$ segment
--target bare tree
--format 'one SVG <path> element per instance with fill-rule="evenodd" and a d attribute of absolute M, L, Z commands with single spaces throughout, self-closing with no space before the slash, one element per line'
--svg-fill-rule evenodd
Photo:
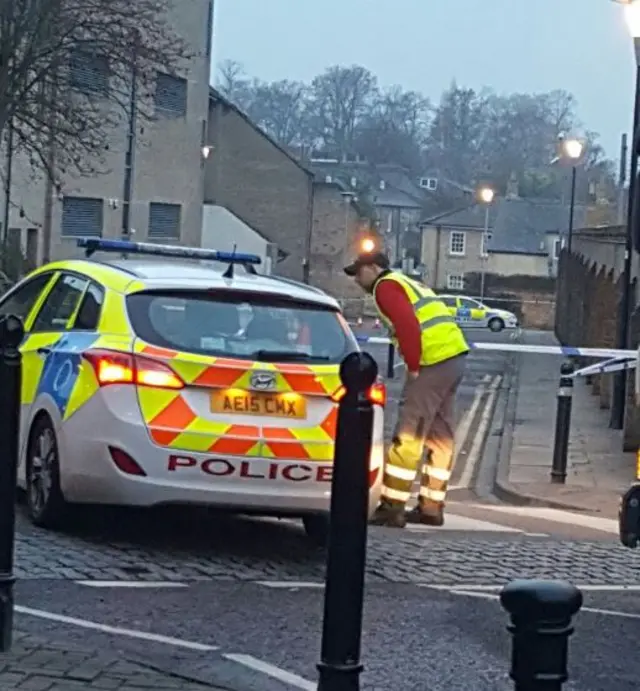
<path fill-rule="evenodd" d="M 304 84 L 287 80 L 270 83 L 258 83 L 254 84 L 250 101 L 247 105 L 248 115 L 269 134 L 285 146 L 305 144 L 308 132 L 307 121 L 306 101 L 308 90 Z"/>
<path fill-rule="evenodd" d="M 431 108 L 427 99 L 419 93 L 412 91 L 405 91 L 399 86 L 394 86 L 378 94 L 374 99 L 371 108 L 363 118 L 357 133 L 357 143 L 358 153 L 363 154 L 371 163 L 393 163 L 402 165 L 418 173 L 421 167 L 421 153 L 425 145 L 429 129 Z"/>
<path fill-rule="evenodd" d="M 246 73 L 244 67 L 240 62 L 233 60 L 224 60 L 219 66 L 217 71 L 216 88 L 228 99 L 243 110 L 246 110 L 253 97 L 252 88 L 259 82 L 249 79 Z"/>
<path fill-rule="evenodd" d="M 108 148 L 113 129 L 126 117 L 132 102 L 131 87 L 134 75 L 139 97 L 134 107 L 143 118 L 151 116 L 151 96 L 157 85 L 158 71 L 176 75 L 191 56 L 184 42 L 170 27 L 167 0 L 11 0 L 0 0 L 0 137 L 8 127 L 13 134 L 17 150 L 21 150 L 34 167 L 44 168 L 51 179 L 58 173 L 90 174 L 100 172 L 101 158 Z M 54 167 L 52 150 L 56 153 Z"/>
<path fill-rule="evenodd" d="M 338 66 L 331 67 L 314 79 L 311 85 L 311 96 L 310 109 L 314 114 L 314 129 L 317 136 L 323 139 L 326 146 L 343 154 L 353 153 L 356 131 L 364 115 L 368 112 L 377 93 L 377 81 L 374 75 L 364 67 L 355 65 L 350 67 Z"/>

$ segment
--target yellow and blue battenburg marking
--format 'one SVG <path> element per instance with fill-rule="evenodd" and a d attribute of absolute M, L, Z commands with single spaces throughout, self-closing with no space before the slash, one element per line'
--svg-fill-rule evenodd
<path fill-rule="evenodd" d="M 46 357 L 38 388 L 37 395 L 46 394 L 53 400 L 64 420 L 72 411 L 67 411 L 83 365 L 82 353 L 93 346 L 100 336 L 95 333 L 71 333 L 62 335 L 60 339 L 51 345 L 51 350 Z"/>

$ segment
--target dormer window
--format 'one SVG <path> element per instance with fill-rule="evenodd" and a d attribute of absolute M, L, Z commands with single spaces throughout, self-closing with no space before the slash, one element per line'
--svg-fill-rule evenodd
<path fill-rule="evenodd" d="M 438 179 L 433 177 L 422 177 L 419 182 L 419 186 L 423 189 L 430 191 L 436 191 L 438 184 Z"/>

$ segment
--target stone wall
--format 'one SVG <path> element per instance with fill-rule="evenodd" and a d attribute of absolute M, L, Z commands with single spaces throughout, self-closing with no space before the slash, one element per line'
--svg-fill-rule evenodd
<path fill-rule="evenodd" d="M 549 330 L 553 329 L 555 321 L 555 311 L 556 283 L 554 278 L 550 277 L 519 275 L 504 276 L 493 274 L 485 274 L 485 291 L 483 300 L 488 306 L 510 311 L 517 315 L 521 325 L 526 328 Z M 468 286 L 466 293 L 471 296 L 479 297 L 481 280 L 480 274 L 474 273 L 467 277 Z"/>
<path fill-rule="evenodd" d="M 573 252 L 562 251 L 559 262 L 557 288 L 555 332 L 558 339 L 564 346 L 616 348 L 618 318 L 624 278 L 621 273 L 624 260 L 624 229 L 616 226 L 582 231 L 576 234 Z M 635 404 L 634 378 L 632 373 L 628 376 L 627 395 L 627 405 L 623 447 L 625 451 L 634 450 L 640 446 L 640 411 Z M 610 409 L 613 379 L 611 374 L 591 376 L 592 392 L 597 397 L 601 408 Z M 640 311 L 636 303 L 636 279 L 633 278 L 631 300 L 630 347 L 635 349 L 640 341 Z M 580 365 L 594 364 L 595 360 L 591 358 L 577 358 Z"/>

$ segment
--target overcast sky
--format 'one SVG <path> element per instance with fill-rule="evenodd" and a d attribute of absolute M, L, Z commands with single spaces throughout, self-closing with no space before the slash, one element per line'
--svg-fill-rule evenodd
<path fill-rule="evenodd" d="M 400 84 L 436 99 L 455 77 L 460 85 L 475 87 L 488 86 L 499 92 L 541 92 L 560 88 L 573 92 L 578 100 L 579 115 L 587 127 L 600 133 L 609 157 L 618 158 L 620 134 L 630 128 L 633 100 L 634 68 L 633 50 L 620 6 L 608 0 L 362 0 L 215 0 L 214 60 L 234 59 L 243 63 L 249 73 L 265 80 L 289 79 L 307 81 L 328 66 L 336 64 L 361 64 L 377 75 L 382 85 Z"/>

